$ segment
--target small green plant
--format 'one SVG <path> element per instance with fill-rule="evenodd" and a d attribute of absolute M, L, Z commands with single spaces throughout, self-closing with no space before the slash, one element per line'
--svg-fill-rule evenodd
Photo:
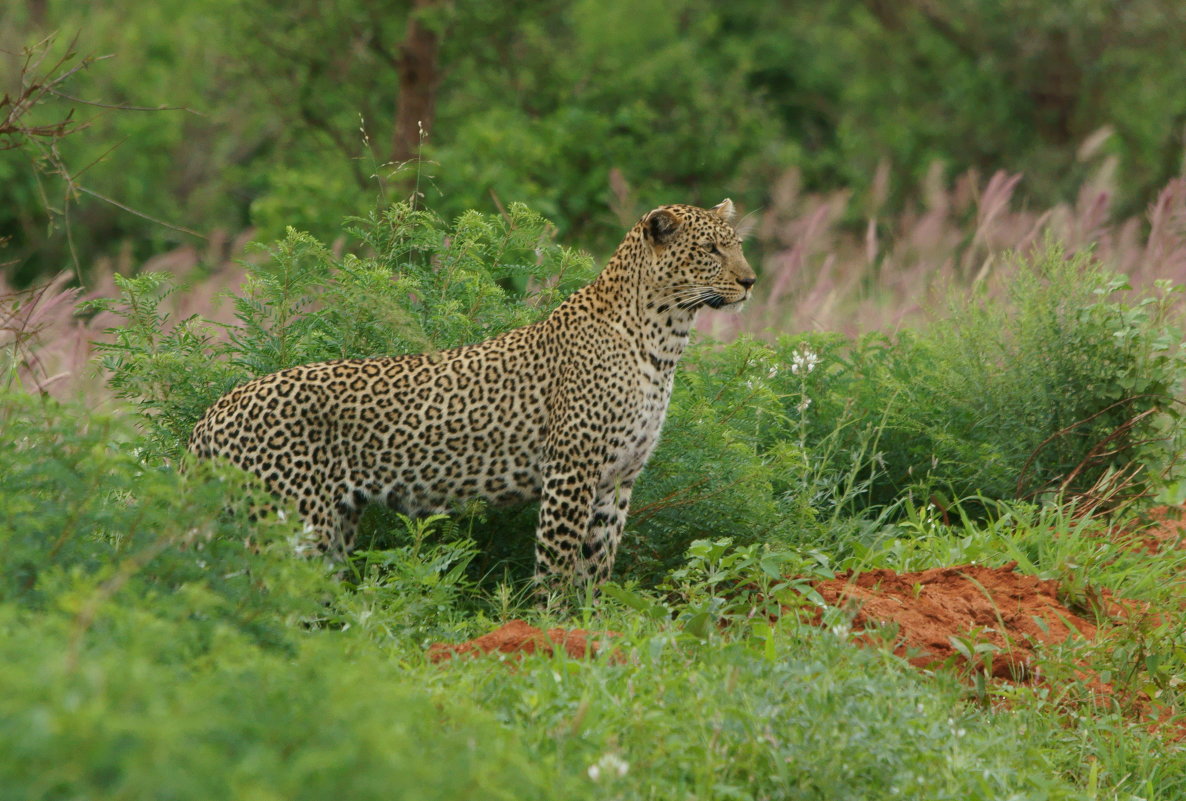
<path fill-rule="evenodd" d="M 817 461 L 801 441 L 802 414 L 786 409 L 787 400 L 776 378 L 781 367 L 775 350 L 762 343 L 744 339 L 725 345 L 703 344 L 690 350 L 677 377 L 662 439 L 635 492 L 629 534 L 623 544 L 623 566 L 626 574 L 652 584 L 680 564 L 689 548 L 696 540 L 728 537 L 740 543 L 809 541 L 821 531 L 815 506 L 820 501 L 810 490 Z M 801 389 L 796 389 L 795 403 L 804 405 Z"/>
<path fill-rule="evenodd" d="M 786 609 L 800 607 L 805 600 L 822 606 L 822 599 L 811 586 L 811 580 L 833 576 L 810 557 L 766 544 L 735 545 L 729 537 L 715 540 L 697 540 L 688 549 L 686 565 L 671 572 L 666 583 L 660 587 L 677 599 L 681 608 L 678 618 L 682 623 L 684 633 L 699 639 L 707 639 L 711 632 L 729 623 L 778 620 Z"/>
<path fill-rule="evenodd" d="M 960 635 L 949 635 L 949 642 L 956 654 L 964 660 L 964 672 L 973 679 L 973 689 L 977 703 L 984 707 L 989 701 L 988 682 L 993 673 L 993 664 L 995 655 L 1002 651 L 1001 647 L 987 637 L 989 630 L 982 628 L 977 628 Z"/>
<path fill-rule="evenodd" d="M 474 540 L 464 537 L 435 541 L 442 536 L 435 528 L 449 526 L 450 518 L 444 514 L 417 519 L 398 514 L 411 542 L 384 550 L 362 550 L 352 554 L 353 592 L 341 595 L 331 617 L 332 623 L 358 627 L 371 636 L 402 637 L 414 634 L 426 642 L 457 630 L 465 610 L 463 600 L 473 595 L 474 586 L 467 574 L 467 568 L 478 553 Z"/>
<path fill-rule="evenodd" d="M 1088 661 L 1098 672 L 1099 680 L 1115 688 L 1115 698 L 1128 713 L 1146 713 L 1151 706 L 1161 718 L 1181 718 L 1186 712 L 1186 690 L 1182 675 L 1186 668 L 1186 625 L 1174 616 L 1153 612 L 1146 603 L 1129 601 L 1103 642 L 1088 651 Z"/>

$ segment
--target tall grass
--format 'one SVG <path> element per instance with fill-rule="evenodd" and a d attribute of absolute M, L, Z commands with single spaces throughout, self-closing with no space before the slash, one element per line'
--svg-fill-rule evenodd
<path fill-rule="evenodd" d="M 952 294 L 979 285 L 991 299 L 1001 299 L 1018 262 L 1006 254 L 1028 255 L 1050 237 L 1064 245 L 1069 257 L 1089 250 L 1102 268 L 1125 274 L 1138 289 L 1162 278 L 1186 284 L 1186 178 L 1169 182 L 1142 217 L 1117 218 L 1112 209 L 1116 192 L 1108 163 L 1081 187 L 1075 202 L 1042 209 L 1029 208 L 1023 200 L 1024 176 L 1000 171 L 987 178 L 971 170 L 947 184 L 939 164 L 930 169 L 923 203 L 893 217 L 882 212 L 889 193 L 887 166 L 879 170 L 871 202 L 858 203 L 848 191 L 814 194 L 803 192 L 797 171 L 789 171 L 775 181 L 772 205 L 755 213 L 753 251 L 760 253 L 761 275 L 757 297 L 741 315 L 704 311 L 699 330 L 727 340 L 747 332 L 761 336 L 808 331 L 831 331 L 849 334 L 894 330 L 922 320 Z M 101 392 L 101 384 L 86 372 L 94 341 L 105 341 L 105 330 L 116 321 L 110 315 L 76 318 L 73 301 L 117 295 L 111 274 L 161 270 L 173 273 L 188 290 L 175 295 L 165 307 L 174 323 L 196 313 L 209 320 L 229 322 L 233 309 L 221 296 L 242 284 L 247 231 L 237 237 L 214 236 L 203 252 L 187 247 L 164 253 L 139 266 L 126 259 L 97 265 L 86 288 L 76 288 L 65 274 L 31 292 L 16 293 L 0 275 L 0 347 L 7 353 L 6 376 L 16 374 L 27 389 L 63 397 Z"/>
<path fill-rule="evenodd" d="M 212 235 L 203 252 L 186 246 L 159 255 L 141 264 L 134 264 L 128 257 L 96 263 L 85 286 L 79 286 L 72 273 L 66 270 L 47 283 L 20 291 L 0 272 L 0 380 L 5 388 L 21 388 L 29 392 L 64 399 L 86 396 L 93 401 L 107 397 L 105 382 L 93 360 L 96 345 L 112 340 L 107 330 L 118 323 L 118 316 L 104 311 L 79 314 L 79 304 L 120 294 L 114 276 L 151 271 L 165 271 L 179 277 L 178 287 L 186 290 L 172 293 L 161 305 L 172 324 L 196 315 L 215 323 L 229 323 L 233 318 L 233 307 L 227 296 L 237 294 L 245 275 L 244 259 L 257 259 L 245 249 L 252 232 L 246 232 L 236 237 L 218 233 Z"/>
<path fill-rule="evenodd" d="M 1022 198 L 1024 176 L 1000 171 L 986 179 L 973 170 L 963 174 L 948 187 L 937 164 L 929 172 L 923 203 L 894 217 L 883 214 L 888 168 L 880 169 L 871 202 L 861 207 L 847 190 L 818 195 L 802 192 L 798 173 L 790 170 L 776 181 L 772 205 L 757 214 L 756 244 L 764 254 L 757 298 L 742 315 L 704 312 L 699 327 L 727 339 L 740 334 L 824 330 L 851 334 L 879 331 L 889 332 L 922 319 L 948 295 L 982 283 L 990 297 L 1000 298 L 1017 262 L 1004 257 L 1011 252 L 1027 257 L 1049 237 L 1064 245 L 1070 256 L 1089 250 L 1104 269 L 1127 275 L 1136 287 L 1146 287 L 1158 279 L 1186 282 L 1186 179 L 1176 179 L 1165 186 L 1143 217 L 1117 218 L 1113 212 L 1114 188 L 1108 165 L 1081 187 L 1075 202 L 1044 209 L 1029 209 Z"/>

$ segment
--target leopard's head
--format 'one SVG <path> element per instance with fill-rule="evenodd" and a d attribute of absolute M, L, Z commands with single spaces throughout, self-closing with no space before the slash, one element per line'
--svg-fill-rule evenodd
<path fill-rule="evenodd" d="M 652 297 L 655 305 L 669 304 L 673 307 L 691 310 L 706 306 L 716 309 L 738 309 L 749 298 L 756 276 L 742 252 L 742 240 L 734 226 L 735 209 L 731 200 L 727 199 L 709 210 L 687 205 L 669 205 L 656 208 L 645 216 L 641 222 L 643 240 L 653 258 L 651 278 L 654 282 Z"/>

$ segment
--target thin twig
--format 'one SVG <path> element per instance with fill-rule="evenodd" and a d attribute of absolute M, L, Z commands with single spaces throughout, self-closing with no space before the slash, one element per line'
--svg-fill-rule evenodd
<path fill-rule="evenodd" d="M 83 186 L 79 185 L 75 188 L 81 192 L 85 193 L 135 215 L 170 229 L 196 237 L 208 242 L 208 237 L 194 230 L 173 224 L 146 214 Z"/>
<path fill-rule="evenodd" d="M 107 109 L 125 111 L 182 111 L 203 117 L 209 116 L 188 107 L 174 107 L 162 105 L 153 107 L 148 107 L 119 104 L 108 104 L 96 101 L 89 101 L 69 95 L 52 88 L 46 88 L 47 92 L 63 99 L 82 104 Z"/>

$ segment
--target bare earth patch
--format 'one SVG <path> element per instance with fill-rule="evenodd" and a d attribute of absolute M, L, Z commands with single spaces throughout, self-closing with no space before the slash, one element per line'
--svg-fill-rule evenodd
<path fill-rule="evenodd" d="M 861 644 L 889 648 L 918 668 L 932 668 L 947 664 L 969 669 L 968 652 L 974 652 L 975 670 L 985 666 L 994 678 L 1015 682 L 1047 682 L 1035 668 L 1038 649 L 1077 637 L 1095 641 L 1098 628 L 1058 600 L 1058 582 L 1015 573 L 1013 563 L 995 569 L 972 564 L 905 573 L 882 569 L 815 582 L 813 586 L 828 605 L 851 610 L 854 639 Z M 1145 721 L 1150 731 L 1175 741 L 1186 740 L 1186 726 L 1173 711 L 1139 689 L 1120 690 L 1101 679 L 1089 665 L 1080 662 L 1071 669 L 1096 704 L 1124 709 L 1131 716 Z M 1141 604 L 1115 599 L 1105 589 L 1093 599 L 1112 621 L 1132 621 L 1134 613 L 1153 625 L 1160 619 Z M 1148 532 L 1148 536 L 1177 543 L 1179 528 L 1167 532 Z M 976 653 L 975 645 L 989 646 Z M 816 612 L 817 624 L 823 613 Z"/>
<path fill-rule="evenodd" d="M 1181 507 L 1169 507 L 1161 506 L 1149 510 L 1148 514 L 1151 524 L 1148 528 L 1140 530 L 1140 535 L 1147 550 L 1151 553 L 1157 553 L 1162 551 L 1186 546 L 1186 510 Z"/>
<path fill-rule="evenodd" d="M 850 573 L 813 584 L 827 604 L 854 611 L 853 628 L 864 643 L 883 642 L 917 667 L 930 667 L 949 661 L 966 662 L 953 640 L 971 645 L 988 643 L 992 647 L 983 658 L 995 677 L 1016 680 L 1029 678 L 1037 646 L 1062 642 L 1075 636 L 1091 639 L 1097 634 L 1095 625 L 1071 611 L 1057 599 L 1058 582 L 1015 573 L 1015 563 L 995 569 L 971 564 L 901 574 L 884 568 L 854 575 Z"/>
<path fill-rule="evenodd" d="M 428 651 L 428 658 L 436 664 L 458 656 L 476 656 L 492 653 L 516 654 L 520 655 L 541 652 L 551 655 L 556 647 L 562 648 L 571 658 L 584 658 L 595 655 L 605 646 L 604 638 L 615 636 L 615 632 L 591 632 L 581 629 L 552 628 L 546 631 L 532 626 L 521 620 L 513 620 L 493 631 L 463 643 L 454 644 L 438 643 L 431 645 Z"/>

